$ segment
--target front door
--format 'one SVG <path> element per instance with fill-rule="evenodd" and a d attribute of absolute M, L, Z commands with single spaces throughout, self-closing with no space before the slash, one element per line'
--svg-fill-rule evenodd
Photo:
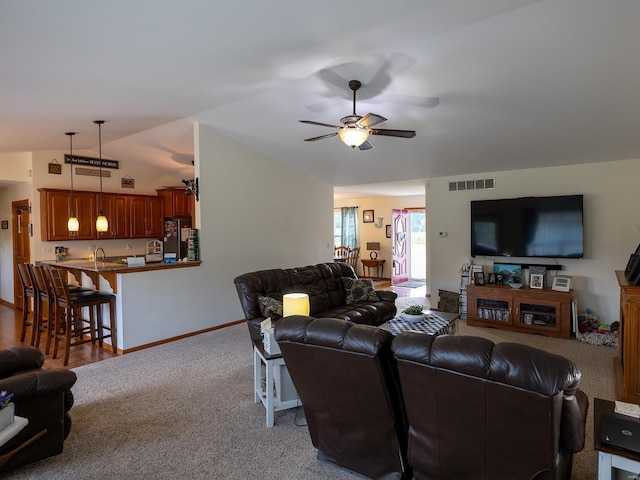
<path fill-rule="evenodd" d="M 21 283 L 17 273 L 16 265 L 19 263 L 30 263 L 30 243 L 29 226 L 30 222 L 29 205 L 29 200 L 12 201 L 12 226 L 13 248 L 13 267 L 14 289 L 14 306 L 18 309 L 22 309 L 23 300 Z"/>
<path fill-rule="evenodd" d="M 392 256 L 393 260 L 392 277 L 392 286 L 408 280 L 408 253 L 407 249 L 408 241 L 407 227 L 408 221 L 408 214 L 407 210 L 401 209 L 392 209 Z"/>

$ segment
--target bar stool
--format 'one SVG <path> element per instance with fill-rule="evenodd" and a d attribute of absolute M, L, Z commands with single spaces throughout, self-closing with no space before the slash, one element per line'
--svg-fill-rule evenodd
<path fill-rule="evenodd" d="M 33 326 L 32 345 L 39 348 L 41 333 L 47 329 L 52 317 L 52 308 L 53 296 L 49 296 L 48 286 L 41 267 L 37 265 L 27 264 L 27 269 L 34 293 L 33 318 Z M 44 317 L 43 303 L 48 306 L 46 320 Z M 45 353 L 49 353 L 48 345 Z"/>
<path fill-rule="evenodd" d="M 27 264 L 23 263 L 18 263 L 16 266 L 22 289 L 22 307 L 23 313 L 21 335 L 21 342 L 24 342 L 26 337 L 26 331 L 28 326 L 33 326 L 33 322 L 29 318 L 30 303 L 29 298 L 34 298 L 34 290 L 28 270 Z M 33 345 L 35 338 L 35 333 L 32 329 L 31 345 Z"/>
<path fill-rule="evenodd" d="M 97 291 L 79 291 L 72 294 L 58 269 L 54 267 L 48 267 L 47 270 L 55 297 L 54 306 L 54 312 L 55 324 L 52 337 L 54 341 L 52 358 L 56 359 L 60 340 L 64 341 L 64 365 L 68 365 L 70 347 L 90 342 L 95 344 L 97 339 L 99 347 L 102 347 L 104 338 L 110 338 L 113 352 L 117 354 L 117 343 L 115 314 L 116 298 L 114 294 Z M 110 323 L 107 327 L 102 320 L 102 305 L 108 305 L 110 312 Z M 89 319 L 82 318 L 82 311 L 85 307 L 89 309 Z"/>

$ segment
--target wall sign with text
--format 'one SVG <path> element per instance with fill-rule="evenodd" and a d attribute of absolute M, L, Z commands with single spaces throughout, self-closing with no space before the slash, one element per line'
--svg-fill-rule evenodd
<path fill-rule="evenodd" d="M 65 154 L 65 163 L 85 166 L 100 167 L 100 159 L 91 157 L 80 156 L 74 155 L 72 158 L 69 154 Z M 119 161 L 115 160 L 110 160 L 102 159 L 102 167 L 105 168 L 119 169 Z"/>

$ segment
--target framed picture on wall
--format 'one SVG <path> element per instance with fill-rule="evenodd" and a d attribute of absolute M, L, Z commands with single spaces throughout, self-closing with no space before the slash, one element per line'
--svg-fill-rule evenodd
<path fill-rule="evenodd" d="M 391 238 L 392 236 L 392 230 L 391 225 L 386 225 L 386 238 Z"/>
<path fill-rule="evenodd" d="M 363 223 L 373 223 L 374 221 L 374 210 L 363 210 Z"/>

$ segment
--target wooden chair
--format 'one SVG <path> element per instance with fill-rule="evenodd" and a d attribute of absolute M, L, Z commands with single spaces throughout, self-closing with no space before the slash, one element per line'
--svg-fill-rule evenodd
<path fill-rule="evenodd" d="M 117 344 L 115 310 L 116 298 L 114 294 L 97 291 L 81 291 L 71 294 L 68 286 L 59 269 L 48 266 L 47 271 L 52 285 L 55 297 L 54 306 L 54 313 L 55 323 L 53 335 L 53 351 L 52 358 L 56 359 L 60 340 L 64 341 L 64 365 L 68 365 L 70 347 L 90 342 L 95 344 L 98 340 L 98 346 L 102 347 L 104 338 L 110 338 L 113 352 L 117 354 Z M 108 305 L 110 312 L 110 326 L 105 325 L 102 318 L 102 305 Z M 82 317 L 82 311 L 85 307 L 89 309 L 89 320 Z"/>
<path fill-rule="evenodd" d="M 353 267 L 356 272 L 357 272 L 357 262 L 359 258 L 359 255 L 360 247 L 355 247 L 351 249 L 350 248 L 346 262 L 346 263 Z"/>
<path fill-rule="evenodd" d="M 41 266 L 37 265 L 27 264 L 27 268 L 34 292 L 33 319 L 33 326 L 32 345 L 39 347 L 42 332 L 46 332 L 52 316 L 52 309 L 53 295 L 50 295 L 48 282 L 46 280 Z M 47 315 L 45 320 L 43 305 L 47 305 Z M 45 353 L 49 354 L 49 341 L 47 341 L 47 345 Z"/>
<path fill-rule="evenodd" d="M 22 289 L 22 307 L 23 313 L 22 318 L 21 339 L 20 337 L 21 342 L 25 342 L 27 327 L 29 326 L 33 326 L 33 321 L 29 319 L 30 302 L 29 298 L 34 298 L 34 290 L 26 263 L 18 263 L 16 266 Z M 32 328 L 32 333 L 31 344 L 33 345 L 35 338 L 35 333 Z"/>
<path fill-rule="evenodd" d="M 349 251 L 349 247 L 345 246 L 337 246 L 335 247 L 334 248 L 334 261 L 339 262 L 346 262 L 348 257 Z"/>

